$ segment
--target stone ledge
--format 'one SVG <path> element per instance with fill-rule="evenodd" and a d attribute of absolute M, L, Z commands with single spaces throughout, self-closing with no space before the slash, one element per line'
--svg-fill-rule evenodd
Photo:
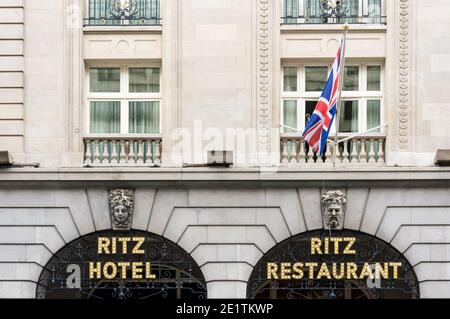
<path fill-rule="evenodd" d="M 313 169 L 303 170 L 282 168 L 276 171 L 262 171 L 258 169 L 245 169 L 233 168 L 229 169 L 195 168 L 113 168 L 57 169 L 37 169 L 21 168 L 0 169 L 0 188 L 8 189 L 13 188 L 48 187 L 57 188 L 92 187 L 168 187 L 173 188 L 182 187 L 214 187 L 257 188 L 266 187 L 287 188 L 324 187 L 450 187 L 450 168 L 400 168 L 386 167 L 387 168 L 321 169 Z"/>

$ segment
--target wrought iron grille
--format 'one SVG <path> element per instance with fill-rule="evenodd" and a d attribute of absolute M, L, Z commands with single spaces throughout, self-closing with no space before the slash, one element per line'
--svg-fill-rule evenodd
<path fill-rule="evenodd" d="M 325 238 L 330 236 L 330 232 L 323 230 L 318 230 L 295 236 L 281 243 L 264 255 L 255 267 L 250 277 L 247 288 L 247 297 L 254 299 L 415 299 L 419 298 L 418 280 L 411 265 L 401 253 L 387 243 L 375 237 L 362 233 L 348 230 L 340 231 L 334 231 L 331 235 L 344 238 L 353 237 L 357 238 L 355 245 L 356 255 L 311 255 L 310 238 Z M 399 271 L 397 280 L 387 280 L 383 279 L 373 285 L 368 285 L 367 280 L 311 280 L 305 275 L 305 279 L 295 280 L 267 280 L 267 263 L 294 263 L 300 260 L 320 263 L 342 263 L 353 262 L 360 266 L 365 263 L 386 262 L 401 262 L 403 266 Z"/>
<path fill-rule="evenodd" d="M 130 25 L 139 26 L 160 25 L 161 20 L 160 15 L 160 0 L 89 0 L 87 11 L 88 11 L 88 16 L 85 20 L 85 25 L 90 26 L 123 26 Z"/>
<path fill-rule="evenodd" d="M 175 244 L 168 240 L 156 235 L 140 231 L 133 230 L 129 232 L 105 231 L 90 234 L 71 242 L 54 255 L 45 267 L 40 276 L 37 286 L 36 298 L 41 299 L 148 299 L 152 298 L 161 299 L 206 299 L 206 283 L 200 268 L 190 255 Z M 89 262 L 112 262 L 151 262 L 152 272 L 156 275 L 156 279 L 150 280 L 123 279 L 101 280 L 89 279 Z M 145 237 L 146 241 L 141 248 L 145 250 L 145 255 L 136 255 L 130 254 L 125 256 L 120 254 L 98 255 L 98 237 Z M 69 287 L 68 280 L 70 273 L 67 268 L 71 265 L 78 265 L 81 271 L 79 287 L 73 288 Z"/>
<path fill-rule="evenodd" d="M 386 24 L 387 20 L 383 12 L 384 0 L 370 0 L 366 1 L 356 0 L 283 0 L 283 11 L 282 24 L 325 24 L 330 23 L 341 24 L 345 23 L 356 24 Z"/>

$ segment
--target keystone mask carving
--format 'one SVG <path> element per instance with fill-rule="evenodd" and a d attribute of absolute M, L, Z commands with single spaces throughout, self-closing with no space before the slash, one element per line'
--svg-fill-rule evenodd
<path fill-rule="evenodd" d="M 109 209 L 112 225 L 113 230 L 131 230 L 132 219 L 134 207 L 134 190 L 126 189 L 114 189 L 109 191 Z"/>
<path fill-rule="evenodd" d="M 323 193 L 321 200 L 322 208 L 322 212 L 323 222 L 325 229 L 330 230 L 339 230 L 343 229 L 344 223 L 345 212 L 346 204 L 346 196 L 343 192 L 339 190 L 330 191 Z"/>

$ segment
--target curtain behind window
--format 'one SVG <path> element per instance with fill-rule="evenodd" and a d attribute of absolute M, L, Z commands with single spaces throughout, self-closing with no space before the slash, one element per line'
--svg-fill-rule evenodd
<path fill-rule="evenodd" d="M 156 134 L 160 133 L 159 121 L 160 119 L 159 112 L 160 114 L 160 103 L 156 101 L 136 101 L 134 102 L 129 102 L 129 132 L 131 133 L 152 134 Z"/>
<path fill-rule="evenodd" d="M 381 125 L 381 104 L 380 100 L 368 100 L 367 103 L 367 129 L 371 129 L 377 127 Z M 380 133 L 380 130 L 375 131 Z"/>
<path fill-rule="evenodd" d="M 283 111 L 284 125 L 288 126 L 292 128 L 297 128 L 297 101 L 293 100 L 286 100 L 284 101 L 283 102 Z M 296 131 L 286 128 L 284 128 L 284 132 L 287 133 L 296 133 Z"/>
<path fill-rule="evenodd" d="M 358 101 L 343 101 L 341 105 L 340 114 L 339 132 L 344 133 L 353 133 L 358 132 Z"/>
<path fill-rule="evenodd" d="M 322 13 L 321 9 L 320 0 L 305 0 L 306 10 L 305 9 L 306 15 L 311 23 L 319 23 L 323 22 Z"/>
<path fill-rule="evenodd" d="M 369 23 L 381 23 L 381 0 L 368 0 L 368 2 L 369 8 L 368 6 Z"/>
<path fill-rule="evenodd" d="M 90 133 L 97 134 L 116 134 L 120 133 L 120 101 L 96 101 L 94 102 L 90 102 Z"/>
<path fill-rule="evenodd" d="M 160 91 L 160 68 L 129 68 L 129 92 L 134 93 L 154 93 Z"/>

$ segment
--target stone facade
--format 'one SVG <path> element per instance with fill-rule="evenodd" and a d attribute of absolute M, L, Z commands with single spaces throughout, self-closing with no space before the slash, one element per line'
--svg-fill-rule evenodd
<path fill-rule="evenodd" d="M 330 61 L 335 54 L 341 34 L 341 25 L 280 25 L 282 3 L 274 0 L 161 0 L 161 26 L 83 26 L 87 0 L 0 0 L 0 150 L 9 150 L 18 163 L 40 162 L 41 168 L 0 168 L 0 298 L 34 298 L 39 275 L 51 256 L 66 244 L 86 234 L 112 228 L 108 204 L 108 191 L 113 188 L 133 188 L 135 192 L 132 228 L 158 234 L 178 244 L 192 256 L 201 268 L 206 279 L 210 298 L 245 298 L 248 279 L 253 267 L 266 252 L 287 238 L 311 230 L 324 228 L 321 211 L 321 197 L 324 191 L 339 189 L 346 193 L 344 229 L 357 230 L 381 238 L 402 252 L 413 266 L 419 280 L 421 298 L 450 298 L 450 170 L 433 165 L 436 149 L 450 149 L 449 132 L 443 121 L 448 117 L 450 48 L 445 40 L 450 1 L 398 0 L 386 1 L 387 25 L 351 25 L 347 57 L 353 61 L 378 61 L 385 66 L 386 163 L 375 167 L 348 165 L 344 167 L 301 167 L 280 163 L 280 109 L 281 65 L 290 61 Z M 161 164 L 157 167 L 85 167 L 86 105 L 86 67 L 99 62 L 145 61 L 160 66 L 162 75 Z M 207 149 L 235 148 L 224 139 L 227 129 L 254 129 L 255 133 L 240 161 L 230 168 L 182 167 L 205 164 Z M 200 142 L 194 140 L 189 154 L 179 144 L 179 128 L 194 135 L 199 131 Z"/>

